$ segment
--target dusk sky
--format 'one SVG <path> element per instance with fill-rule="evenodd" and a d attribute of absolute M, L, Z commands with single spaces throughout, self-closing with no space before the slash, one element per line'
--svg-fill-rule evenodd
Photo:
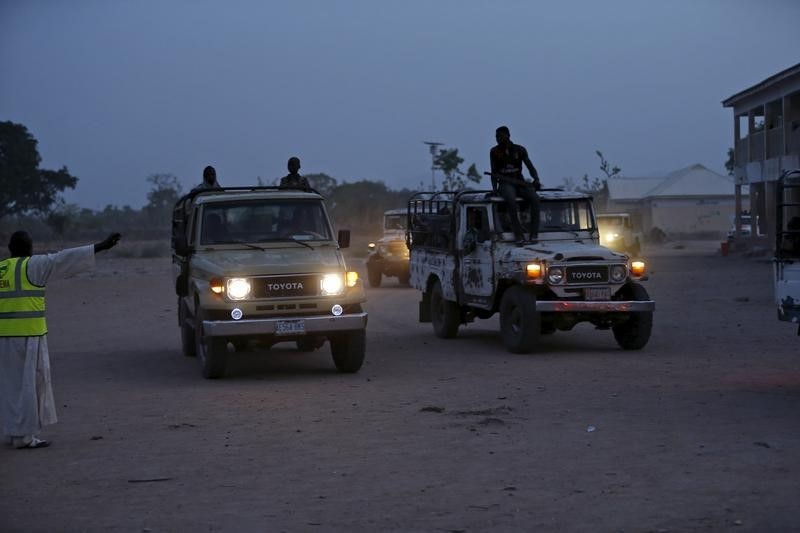
<path fill-rule="evenodd" d="M 65 199 L 93 209 L 110 204 L 140 207 L 146 200 L 148 174 L 169 172 L 177 175 L 186 190 L 200 181 L 204 165 L 214 164 L 224 185 L 248 185 L 285 175 L 288 156 L 300 156 L 304 173 L 325 172 L 340 180 L 379 179 L 394 189 L 430 183 L 430 156 L 422 141 L 438 141 L 459 149 L 466 162 L 486 171 L 496 126 L 508 124 L 514 141 L 526 146 L 546 185 L 559 185 L 564 177 L 598 173 L 597 148 L 627 176 L 651 175 L 698 163 L 724 174 L 725 152 L 732 143 L 732 114 L 720 101 L 800 61 L 800 2 L 792 0 L 565 1 L 561 2 L 505 1 L 295 1 L 291 2 L 101 1 L 0 1 L 0 119 L 24 123 L 38 140 L 44 168 L 66 166 L 81 180 Z"/>

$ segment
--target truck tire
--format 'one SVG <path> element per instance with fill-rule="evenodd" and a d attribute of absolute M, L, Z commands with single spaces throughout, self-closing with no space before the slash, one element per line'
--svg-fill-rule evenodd
<path fill-rule="evenodd" d="M 338 371 L 345 373 L 357 373 L 363 364 L 365 358 L 366 340 L 365 329 L 338 334 L 330 339 L 331 352 L 334 363 Z"/>
<path fill-rule="evenodd" d="M 382 272 L 379 266 L 372 264 L 368 264 L 367 268 L 368 280 L 370 286 L 375 288 L 380 287 L 382 279 Z"/>
<path fill-rule="evenodd" d="M 188 319 L 189 313 L 183 298 L 178 297 L 178 318 L 181 335 L 182 352 L 185 357 L 197 357 L 196 344 L 194 328 L 188 324 Z"/>
<path fill-rule="evenodd" d="M 503 295 L 500 306 L 500 326 L 502 339 L 508 351 L 521 354 L 530 353 L 534 348 L 539 338 L 541 327 L 541 320 L 540 313 L 536 312 L 536 295 L 530 290 L 519 286 L 509 287 Z"/>
<path fill-rule="evenodd" d="M 455 338 L 461 321 L 460 314 L 460 309 L 457 303 L 444 299 L 440 281 L 436 280 L 432 286 L 430 293 L 430 316 L 434 331 L 436 335 L 441 338 Z"/>
<path fill-rule="evenodd" d="M 203 320 L 202 311 L 198 305 L 196 314 L 195 329 L 196 351 L 201 364 L 202 374 L 205 379 L 218 379 L 224 376 L 227 359 L 227 341 L 222 338 L 204 336 L 202 324 Z"/>
<path fill-rule="evenodd" d="M 627 350 L 637 350 L 643 348 L 648 342 L 651 334 L 652 326 L 652 311 L 645 312 L 635 312 L 629 313 L 629 319 L 623 323 L 613 326 L 612 329 L 615 339 L 620 347 Z M 650 300 L 648 293 L 641 284 L 633 282 L 628 282 L 622 289 L 622 297 L 627 300 L 638 301 L 645 301 Z"/>

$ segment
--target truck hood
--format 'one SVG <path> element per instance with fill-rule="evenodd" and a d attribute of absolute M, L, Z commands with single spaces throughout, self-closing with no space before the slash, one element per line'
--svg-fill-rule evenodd
<path fill-rule="evenodd" d="M 610 261 L 623 261 L 627 259 L 626 255 L 592 242 L 559 240 L 557 241 L 541 241 L 537 244 L 529 244 L 522 246 L 509 245 L 501 254 L 501 261 L 518 261 L 545 260 L 552 262 L 580 259 Z"/>
<path fill-rule="evenodd" d="M 218 276 L 250 276 L 313 273 L 329 271 L 340 271 L 344 269 L 344 262 L 339 249 L 333 246 L 316 247 L 312 249 L 299 245 L 290 245 L 290 247 L 268 247 L 264 251 L 252 249 L 224 249 L 200 251 L 193 256 L 193 267 L 201 269 Z"/>

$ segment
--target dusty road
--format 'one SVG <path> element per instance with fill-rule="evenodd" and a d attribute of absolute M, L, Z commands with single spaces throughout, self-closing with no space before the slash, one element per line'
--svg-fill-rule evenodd
<path fill-rule="evenodd" d="M 285 344 L 236 357 L 225 380 L 203 381 L 196 360 L 181 356 L 168 260 L 101 260 L 94 275 L 52 284 L 47 297 L 59 423 L 44 432 L 55 444 L 46 450 L 20 451 L 0 447 L 0 530 L 5 531 L 535 531 L 560 530 L 583 531 L 783 531 L 800 529 L 800 341 L 793 326 L 777 322 L 771 302 L 771 266 L 763 260 L 719 256 L 710 251 L 680 256 L 674 251 L 652 257 L 648 289 L 658 304 L 652 342 L 641 352 L 619 351 L 610 333 L 582 325 L 572 332 L 545 337 L 537 354 L 522 356 L 505 353 L 497 333 L 497 320 L 479 321 L 462 329 L 458 340 L 435 339 L 429 325 L 416 323 L 417 292 L 391 283 L 369 292 L 368 362 L 358 375 L 337 375 L 326 348 L 308 357 Z"/>

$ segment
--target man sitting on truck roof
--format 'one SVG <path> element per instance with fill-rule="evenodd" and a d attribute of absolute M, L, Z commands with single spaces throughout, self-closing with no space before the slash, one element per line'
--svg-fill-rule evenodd
<path fill-rule="evenodd" d="M 301 166 L 299 158 L 295 157 L 291 157 L 287 163 L 287 167 L 289 174 L 280 179 L 280 188 L 289 188 L 300 189 L 306 191 L 311 191 L 311 187 L 307 179 L 299 174 L 299 170 Z"/>
<path fill-rule="evenodd" d="M 210 166 L 206 166 L 203 172 L 203 179 L 202 183 L 192 189 L 192 191 L 201 190 L 220 188 L 221 187 L 217 179 L 216 172 L 214 167 L 209 165 Z"/>
<path fill-rule="evenodd" d="M 510 130 L 506 125 L 496 128 L 496 137 L 497 145 L 490 150 L 491 178 L 493 190 L 500 193 L 508 204 L 510 219 L 517 243 L 521 244 L 525 242 L 523 231 L 520 221 L 516 199 L 518 195 L 529 202 L 530 213 L 530 242 L 536 242 L 538 238 L 539 220 L 539 199 L 536 192 L 541 186 L 537 171 L 531 162 L 526 149 L 520 145 L 513 144 L 510 139 Z M 521 171 L 523 163 L 528 170 L 533 181 L 532 183 L 526 182 Z"/>

